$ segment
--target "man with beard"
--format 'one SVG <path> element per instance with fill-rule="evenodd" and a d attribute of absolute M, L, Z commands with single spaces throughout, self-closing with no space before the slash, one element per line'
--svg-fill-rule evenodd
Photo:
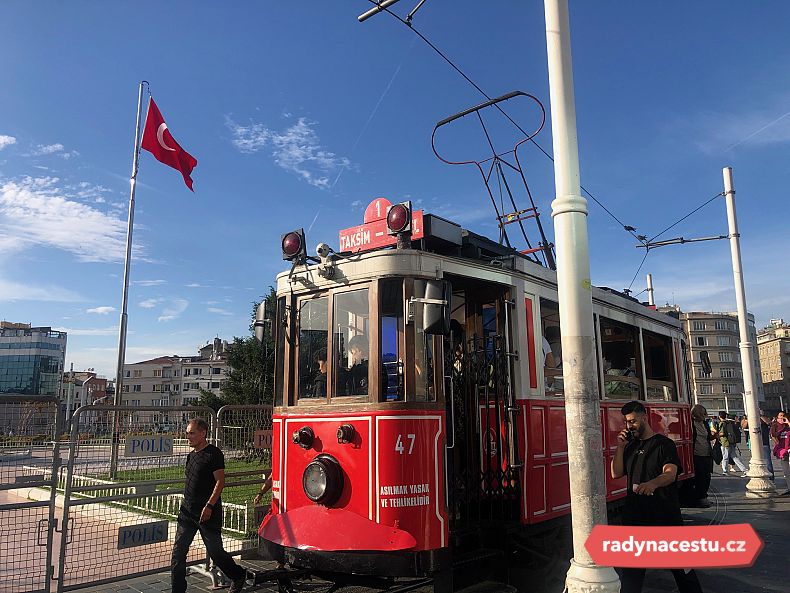
<path fill-rule="evenodd" d="M 637 526 L 683 526 L 676 481 L 681 465 L 675 444 L 671 439 L 653 431 L 648 422 L 646 409 L 641 402 L 631 401 L 621 408 L 626 427 L 618 434 L 618 446 L 611 465 L 612 478 L 627 476 L 627 492 L 623 514 L 623 524 Z M 641 593 L 645 572 L 645 568 L 623 568 L 619 570 L 622 585 L 621 593 Z M 680 593 L 701 593 L 701 587 L 694 571 L 675 568 L 672 572 Z"/>

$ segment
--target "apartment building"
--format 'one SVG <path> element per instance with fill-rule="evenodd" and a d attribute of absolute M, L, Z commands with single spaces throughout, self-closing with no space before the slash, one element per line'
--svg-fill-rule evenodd
<path fill-rule="evenodd" d="M 199 349 L 197 356 L 164 356 L 140 362 L 124 365 L 123 404 L 138 407 L 168 407 L 196 405 L 202 388 L 219 396 L 229 369 L 227 362 L 228 343 L 217 338 Z M 138 421 L 148 420 L 165 428 L 174 423 L 178 423 L 186 419 L 186 414 L 168 413 L 145 412 L 135 413 L 133 418 Z"/>
<path fill-rule="evenodd" d="M 736 415 L 745 414 L 743 395 L 744 387 L 741 362 L 739 324 L 736 312 L 680 312 L 680 318 L 688 337 L 690 376 L 695 401 L 705 406 L 710 413 L 714 414 L 723 410 Z M 764 401 L 759 358 L 756 347 L 753 351 L 753 361 L 755 372 L 754 386 L 758 402 Z M 757 345 L 757 334 L 752 313 L 747 315 L 749 340 Z M 706 374 L 701 361 L 702 352 L 707 352 L 711 365 L 711 372 Z"/>
<path fill-rule="evenodd" d="M 783 319 L 773 319 L 769 325 L 757 333 L 757 346 L 760 359 L 762 373 L 762 381 L 765 394 L 765 407 L 768 411 L 787 410 L 787 406 L 790 402 L 790 325 L 786 324 Z"/>

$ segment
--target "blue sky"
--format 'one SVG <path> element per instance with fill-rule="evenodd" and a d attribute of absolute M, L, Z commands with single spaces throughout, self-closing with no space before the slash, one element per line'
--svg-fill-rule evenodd
<path fill-rule="evenodd" d="M 129 305 L 128 362 L 169 354 L 189 355 L 214 336 L 246 335 L 251 302 L 263 295 L 283 266 L 278 247 L 282 232 L 305 226 L 310 247 L 322 240 L 336 246 L 338 229 L 360 224 L 364 206 L 376 196 L 413 201 L 419 206 L 495 238 L 494 212 L 476 171 L 439 163 L 430 149 L 430 135 L 436 121 L 481 101 L 482 97 L 407 28 L 385 14 L 359 25 L 355 17 L 370 6 L 367 1 L 292 2 L 196 3 L 7 2 L 0 23 L 0 313 L 6 320 L 53 326 L 69 332 L 67 362 L 114 376 L 137 86 L 145 78 L 176 140 L 198 159 L 192 195 L 177 172 L 141 153 Z M 790 318 L 787 221 L 790 180 L 790 7 L 784 2 L 709 1 L 689 3 L 571 2 L 571 16 L 582 183 L 624 222 L 651 236 L 723 189 L 721 167 L 733 165 L 749 304 L 760 325 L 775 317 Z M 549 108 L 543 2 L 428 0 L 415 18 L 414 25 L 493 97 L 517 89 L 534 94 Z M 732 310 L 735 306 L 728 244 L 722 241 L 652 251 L 632 287 L 639 293 L 652 271 L 658 303 L 676 302 L 688 310 Z M 599 206 L 590 203 L 592 282 L 617 288 L 628 287 L 645 252 Z M 534 148 L 523 150 L 527 178 L 551 237 L 550 203 L 554 193 L 551 163 Z M 726 234 L 725 207 L 721 198 L 663 237 Z M 461 157 L 483 154 L 485 146 L 472 126 L 459 127 L 442 138 L 448 153 Z M 537 110 L 526 102 L 507 108 L 526 129 L 537 123 Z M 513 136 L 494 120 L 491 126 L 506 147 Z M 549 124 L 536 139 L 545 149 L 552 149 Z M 417 1 L 404 0 L 394 8 L 403 16 Z"/>

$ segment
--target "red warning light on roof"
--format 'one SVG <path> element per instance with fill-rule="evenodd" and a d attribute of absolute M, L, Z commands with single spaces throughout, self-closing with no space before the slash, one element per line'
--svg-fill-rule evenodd
<path fill-rule="evenodd" d="M 340 253 L 354 253 L 396 245 L 397 240 L 396 236 L 388 234 L 387 216 L 388 208 L 391 212 L 392 203 L 386 198 L 380 197 L 373 200 L 366 208 L 362 225 L 341 230 L 339 234 Z M 423 210 L 412 211 L 411 230 L 411 240 L 418 240 L 424 238 L 423 215 Z"/>

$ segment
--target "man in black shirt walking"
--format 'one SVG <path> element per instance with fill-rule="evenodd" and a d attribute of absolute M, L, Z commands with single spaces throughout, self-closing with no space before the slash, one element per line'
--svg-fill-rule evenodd
<path fill-rule="evenodd" d="M 190 445 L 194 450 L 188 454 L 186 464 L 184 498 L 178 517 L 178 525 L 172 554 L 171 577 L 173 593 L 185 593 L 187 588 L 186 575 L 186 562 L 189 549 L 195 535 L 199 530 L 209 556 L 213 561 L 232 582 L 229 593 L 237 593 L 243 590 L 246 578 L 246 570 L 236 564 L 232 558 L 224 549 L 221 536 L 222 512 L 220 496 L 224 486 L 224 456 L 221 450 L 207 441 L 208 423 L 199 417 L 187 424 L 186 436 Z"/>
<path fill-rule="evenodd" d="M 653 431 L 648 422 L 646 409 L 643 404 L 632 400 L 621 408 L 626 426 L 618 436 L 618 446 L 611 465 L 611 474 L 614 479 L 627 475 L 627 492 L 623 514 L 623 524 L 637 526 L 683 526 L 676 480 L 681 465 L 675 444 L 671 439 Z M 623 568 L 618 570 L 621 580 L 621 593 L 641 593 L 646 569 L 634 568 Z M 676 569 L 672 571 L 680 593 L 701 593 L 702 589 L 694 570 Z"/>

